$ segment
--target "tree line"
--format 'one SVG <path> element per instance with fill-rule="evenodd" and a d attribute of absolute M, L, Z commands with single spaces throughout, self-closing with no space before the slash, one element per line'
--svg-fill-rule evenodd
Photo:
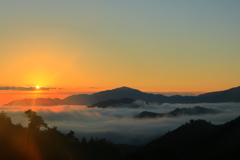
<path fill-rule="evenodd" d="M 92 138 L 88 141 L 84 137 L 80 140 L 75 137 L 75 133 L 71 130 L 65 134 L 58 130 L 56 126 L 50 127 L 48 125 L 41 116 L 37 115 L 38 114 L 30 109 L 24 112 L 29 122 L 27 127 L 24 127 L 21 123 L 13 124 L 11 118 L 3 110 L 0 114 L 0 159 L 4 159 L 33 160 L 46 160 L 50 159 L 63 160 L 72 159 L 70 160 L 80 159 L 84 159 L 88 160 L 97 159 L 101 160 L 112 159 L 119 159 L 119 154 L 117 146 L 110 141 L 104 139 Z"/>

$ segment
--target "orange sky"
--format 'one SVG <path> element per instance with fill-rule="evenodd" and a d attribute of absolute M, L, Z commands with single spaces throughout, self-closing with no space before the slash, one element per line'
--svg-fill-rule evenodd
<path fill-rule="evenodd" d="M 136 4 L 117 1 L 110 3 L 95 1 L 72 1 L 68 3 L 61 1 L 54 3 L 44 0 L 40 2 L 25 1 L 21 3 L 15 0 L 3 2 L 0 6 L 0 17 L 1 21 L 0 32 L 0 86 L 30 86 L 37 85 L 41 86 L 82 89 L 83 92 L 91 92 L 91 87 L 98 88 L 98 91 L 125 86 L 151 92 L 185 92 L 200 91 L 205 92 L 223 90 L 234 87 L 239 86 L 240 75 L 239 68 L 240 50 L 239 46 L 240 36 L 239 28 L 240 26 L 238 2 L 231 3 L 222 1 L 222 3 L 202 2 L 194 2 L 188 3 L 175 1 L 175 3 L 155 1 L 150 3 L 141 1 Z"/>

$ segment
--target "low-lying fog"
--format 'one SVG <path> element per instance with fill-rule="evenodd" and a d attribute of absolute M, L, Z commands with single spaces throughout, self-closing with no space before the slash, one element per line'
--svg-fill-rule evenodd
<path fill-rule="evenodd" d="M 39 106 L 35 107 L 23 106 L 2 106 L 0 110 L 7 112 L 7 115 L 11 117 L 14 123 L 20 123 L 26 127 L 28 120 L 24 114 L 24 111 L 31 109 L 43 117 L 50 127 L 56 126 L 62 133 L 67 133 L 71 130 L 75 131 L 76 136 L 81 139 L 83 135 L 88 139 L 92 137 L 104 138 L 111 140 L 115 143 L 122 143 L 136 145 L 142 145 L 154 139 L 158 138 L 167 132 L 173 130 L 192 119 L 204 119 L 213 123 L 214 124 L 222 124 L 235 118 L 240 115 L 240 103 L 224 103 L 212 104 L 208 103 L 194 104 L 164 104 L 160 105 L 154 104 L 150 105 L 142 104 L 139 100 L 140 108 L 127 108 L 127 106 L 123 106 L 119 108 L 107 108 L 103 109 L 97 108 L 88 108 L 85 106 L 75 106 L 71 105 L 57 106 Z M 173 110 L 176 108 L 195 107 L 193 106 L 209 107 L 221 109 L 224 113 L 213 115 L 212 114 L 196 116 L 184 116 L 173 118 L 138 119 L 133 118 L 135 115 L 140 113 L 143 111 L 147 111 L 159 113 L 165 113 Z"/>

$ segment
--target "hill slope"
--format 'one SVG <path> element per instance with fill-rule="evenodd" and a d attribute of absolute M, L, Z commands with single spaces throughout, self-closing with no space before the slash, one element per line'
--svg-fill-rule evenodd
<path fill-rule="evenodd" d="M 149 143 L 142 147 L 139 151 L 132 155 L 129 155 L 129 158 L 133 157 L 137 157 L 140 159 L 155 159 L 160 158 L 165 159 L 192 160 L 190 159 L 199 160 L 205 159 L 210 160 L 228 159 L 235 160 L 240 159 L 240 154 L 239 150 L 240 144 L 240 137 L 239 139 L 240 131 L 240 117 L 238 117 L 233 120 L 222 125 L 214 125 L 204 120 L 190 120 L 190 122 L 183 125 L 171 132 L 169 132 L 163 136 Z"/>
<path fill-rule="evenodd" d="M 240 102 L 240 87 L 235 87 L 237 88 L 232 88 L 227 90 L 215 92 L 213 92 L 202 94 L 198 96 L 197 97 L 201 99 L 205 102 L 217 103 L 226 102 Z"/>

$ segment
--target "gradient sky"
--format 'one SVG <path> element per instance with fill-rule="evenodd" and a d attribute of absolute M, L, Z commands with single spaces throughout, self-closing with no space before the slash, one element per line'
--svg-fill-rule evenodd
<path fill-rule="evenodd" d="M 126 86 L 143 90 L 154 91 L 212 91 L 226 89 L 240 85 L 240 62 L 240 0 L 234 0 L 149 0 L 63 0 L 43 0 L 39 1 L 27 0 L 7 0 L 0 2 L 0 86 L 13 85 L 35 85 L 57 87 L 86 87 L 111 88 Z"/>

